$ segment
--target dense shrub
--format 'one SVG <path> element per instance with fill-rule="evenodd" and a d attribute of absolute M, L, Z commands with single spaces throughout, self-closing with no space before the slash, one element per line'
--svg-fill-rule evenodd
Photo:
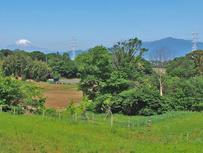
<path fill-rule="evenodd" d="M 165 109 L 167 108 L 164 104 L 164 102 L 162 98 L 160 96 L 158 91 L 149 89 L 150 88 L 140 87 L 142 88 L 133 89 L 126 91 L 125 91 L 118 95 L 118 98 L 122 106 L 122 111 L 124 114 L 133 115 L 149 115 L 160 114 L 167 110 Z"/>
<path fill-rule="evenodd" d="M 191 108 L 192 111 L 203 111 L 203 102 L 198 104 L 193 104 Z"/>
<path fill-rule="evenodd" d="M 176 77 L 168 77 L 165 86 L 165 91 L 166 97 L 168 97 L 170 99 L 171 103 L 171 107 L 175 110 L 195 110 L 193 106 L 195 105 L 199 105 L 202 101 L 203 103 L 203 81 L 202 76 L 193 77 L 188 79 L 183 79 Z"/>
<path fill-rule="evenodd" d="M 29 72 L 29 76 L 26 78 L 31 79 L 38 81 L 46 81 L 48 77 L 49 78 L 50 77 L 52 72 L 51 73 L 51 69 L 46 63 L 39 61 L 33 61 L 31 66 L 30 67 Z"/>
<path fill-rule="evenodd" d="M 104 108 L 105 106 L 104 102 L 110 97 L 111 97 L 111 94 L 100 94 L 102 95 L 98 95 L 94 101 L 94 111 L 100 113 L 104 113 L 105 112 Z M 111 110 L 114 112 L 119 112 L 120 110 L 119 108 L 118 111 L 115 111 Z M 111 104 L 111 109 L 113 109 L 113 107 Z M 118 104 L 117 106 L 119 106 Z"/>
<path fill-rule="evenodd" d="M 167 74 L 174 77 L 187 78 L 194 77 L 197 73 L 196 74 L 195 63 L 193 61 L 185 57 L 179 57 L 181 58 L 176 58 L 168 63 L 166 67 Z"/>
<path fill-rule="evenodd" d="M 0 77 L 0 94 L 1 104 L 12 105 L 16 105 L 20 103 L 20 102 L 24 97 L 23 92 L 21 90 L 22 87 L 20 82 L 14 79 L 10 78 L 4 78 Z"/>
<path fill-rule="evenodd" d="M 58 116 L 58 114 L 56 110 L 52 108 L 49 108 L 45 110 L 45 114 L 44 115 L 52 117 L 54 117 Z"/>
<path fill-rule="evenodd" d="M 21 53 L 16 53 L 9 56 L 4 59 L 3 66 L 3 70 L 5 75 L 8 76 L 12 75 L 16 77 L 20 77 L 23 79 L 31 79 L 39 81 L 44 81 L 48 79 L 51 73 L 51 69 L 45 62 L 39 61 L 33 61 L 30 56 L 29 56 L 24 53 L 20 52 Z"/>
<path fill-rule="evenodd" d="M 169 110 L 170 108 L 169 104 L 160 96 L 158 91 L 157 90 L 153 90 L 149 88 L 146 88 L 142 86 L 142 87 L 132 89 L 124 91 L 117 95 L 111 98 L 111 108 L 112 112 L 117 113 L 121 113 L 119 112 L 129 115 L 151 115 L 164 113 L 164 112 Z M 105 100 L 111 96 L 112 95 L 106 94 L 105 95 L 101 95 L 96 98 L 95 103 L 95 111 L 99 112 L 103 112 L 102 107 L 103 109 L 104 102 Z"/>
<path fill-rule="evenodd" d="M 3 66 L 3 70 L 5 75 L 8 76 L 12 75 L 16 77 L 22 77 L 24 79 L 26 78 L 29 72 L 31 62 L 30 64 L 31 61 L 32 63 L 32 59 L 28 56 L 21 52 L 17 53 L 16 53 L 9 56 L 4 59 Z"/>
<path fill-rule="evenodd" d="M 22 81 L 20 81 L 10 77 L 4 77 L 0 76 L 0 105 L 5 105 L 9 108 L 8 109 L 13 107 L 14 106 L 18 108 L 19 107 L 28 111 L 36 111 L 40 108 L 43 107 L 45 100 L 41 94 L 41 92 L 39 88 L 33 84 Z"/>

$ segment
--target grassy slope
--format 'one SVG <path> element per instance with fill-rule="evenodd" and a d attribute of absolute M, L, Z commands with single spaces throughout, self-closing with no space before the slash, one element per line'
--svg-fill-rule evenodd
<path fill-rule="evenodd" d="M 115 127 L 112 129 L 106 124 L 80 123 L 72 123 L 65 120 L 59 120 L 47 118 L 43 118 L 40 116 L 15 116 L 5 113 L 0 113 L 0 153 L 35 153 L 33 152 L 42 153 L 70 153 L 78 152 L 87 153 L 101 152 L 112 153 L 185 153 L 199 153 L 203 152 L 203 113 L 182 113 L 184 114 L 177 113 L 173 116 L 169 115 L 160 116 L 152 118 L 152 127 L 140 126 L 131 129 L 127 128 Z M 115 118 L 122 120 L 127 120 L 127 117 L 119 116 Z M 142 117 L 133 117 L 133 120 L 138 122 L 139 118 L 142 120 Z"/>

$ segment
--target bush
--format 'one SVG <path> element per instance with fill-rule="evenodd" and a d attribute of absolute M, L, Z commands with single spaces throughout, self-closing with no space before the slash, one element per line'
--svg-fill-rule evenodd
<path fill-rule="evenodd" d="M 18 81 L 14 79 L 10 78 L 4 78 L 0 77 L 0 95 L 1 103 L 4 105 L 18 105 L 24 97 L 24 96 L 21 90 L 21 83 Z"/>
<path fill-rule="evenodd" d="M 167 110 L 167 105 L 165 105 L 164 101 L 160 96 L 158 91 L 143 87 L 140 88 L 134 89 L 133 89 L 126 91 L 125 91 L 118 95 L 120 97 L 122 106 L 122 111 L 124 114 L 131 115 L 149 115 L 160 114 Z"/>
<path fill-rule="evenodd" d="M 46 81 L 51 75 L 51 69 L 45 62 L 37 61 L 33 61 L 33 62 L 30 68 L 29 73 L 29 77 L 26 78 L 31 79 L 38 81 Z"/>
<path fill-rule="evenodd" d="M 55 109 L 49 108 L 47 110 L 46 108 L 45 114 L 46 116 L 55 117 L 58 115 Z"/>
<path fill-rule="evenodd" d="M 130 115 L 151 115 L 164 113 L 166 111 L 170 110 L 170 107 L 166 100 L 160 96 L 158 91 L 143 87 L 138 87 L 140 88 L 136 88 L 124 91 L 119 94 L 118 95 L 111 98 L 111 105 L 110 105 L 112 113 L 118 113 L 122 112 L 123 114 Z M 104 94 L 106 95 L 99 95 L 95 100 L 95 111 L 101 113 L 105 111 L 102 108 L 104 107 L 104 102 L 112 95 L 108 94 Z"/>
<path fill-rule="evenodd" d="M 191 110 L 194 111 L 200 111 L 198 112 L 203 111 L 203 102 L 201 103 L 192 105 Z"/>
<path fill-rule="evenodd" d="M 6 105 L 9 107 L 7 108 L 15 107 L 19 107 L 27 109 L 29 111 L 34 111 L 39 109 L 44 106 L 45 99 L 41 94 L 41 92 L 39 88 L 33 84 L 26 82 L 17 80 L 11 77 L 1 77 L 0 75 L 0 100 L 1 98 L 0 104 L 2 105 Z"/>
<path fill-rule="evenodd" d="M 166 79 L 168 80 L 167 81 L 165 85 L 165 94 L 168 99 L 170 99 L 170 105 L 173 109 L 174 110 L 185 110 L 189 111 L 192 110 L 194 111 L 196 107 L 193 107 L 193 105 L 199 105 L 203 100 L 203 81 L 202 77 L 195 77 L 187 79 L 183 79 L 176 77 L 170 77 Z"/>
<path fill-rule="evenodd" d="M 94 111 L 100 113 L 104 113 L 105 111 L 104 107 L 105 107 L 104 101 L 105 102 L 110 96 L 111 98 L 111 94 L 105 94 L 101 95 L 98 95 L 94 102 Z"/>

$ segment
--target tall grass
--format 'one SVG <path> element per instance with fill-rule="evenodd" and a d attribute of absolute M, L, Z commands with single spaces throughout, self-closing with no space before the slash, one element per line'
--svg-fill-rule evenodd
<path fill-rule="evenodd" d="M 179 112 L 175 112 L 158 116 L 149 117 L 135 116 L 131 117 L 120 115 L 114 115 L 114 126 L 110 127 L 109 119 L 105 120 L 103 115 L 94 115 L 94 120 L 85 121 L 79 118 L 77 122 L 73 120 L 66 114 L 62 114 L 61 119 L 56 118 L 58 117 L 39 116 L 29 115 L 31 116 L 17 115 L 12 115 L 8 113 L 0 113 L 0 153 L 77 153 L 155 153 L 199 153 L 203 152 L 203 113 Z M 129 119 L 135 126 L 128 127 Z M 147 123 L 149 119 L 151 120 L 150 125 Z M 89 114 L 90 116 L 94 114 Z"/>
<path fill-rule="evenodd" d="M 168 113 L 160 115 L 148 116 L 128 116 L 120 114 L 114 114 L 113 117 L 113 126 L 123 127 L 130 128 L 141 127 L 146 126 L 150 126 L 154 124 L 154 123 L 158 123 L 164 121 L 168 119 L 179 118 L 183 118 L 186 116 L 191 114 L 191 111 L 190 113 L 186 112 L 168 112 Z M 65 120 L 71 122 L 87 122 L 95 124 L 103 124 L 109 126 L 110 126 L 110 116 L 109 118 L 107 117 L 106 119 L 106 114 L 96 114 L 92 112 L 89 112 L 87 113 L 88 119 L 84 119 L 84 117 L 79 114 L 70 115 L 67 111 L 66 111 L 59 112 L 53 112 L 50 114 L 48 114 L 45 116 L 49 118 L 51 116 L 56 119 Z M 74 116 L 76 115 L 77 117 Z"/>

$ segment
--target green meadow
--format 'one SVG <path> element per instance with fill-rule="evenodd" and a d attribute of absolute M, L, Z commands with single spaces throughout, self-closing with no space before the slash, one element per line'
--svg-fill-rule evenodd
<path fill-rule="evenodd" d="M 75 121 L 63 114 L 60 119 L 56 117 L 51 117 L 32 115 L 13 115 L 9 113 L 0 113 L 0 153 L 150 153 L 199 153 L 203 152 L 203 113 L 191 112 L 172 112 L 167 114 L 149 117 L 135 116 L 131 117 L 120 115 L 114 115 L 114 123 L 112 127 L 110 125 L 110 119 L 104 120 L 104 116 L 96 114 L 87 121 L 79 119 Z M 94 114 L 90 114 L 91 117 Z"/>

